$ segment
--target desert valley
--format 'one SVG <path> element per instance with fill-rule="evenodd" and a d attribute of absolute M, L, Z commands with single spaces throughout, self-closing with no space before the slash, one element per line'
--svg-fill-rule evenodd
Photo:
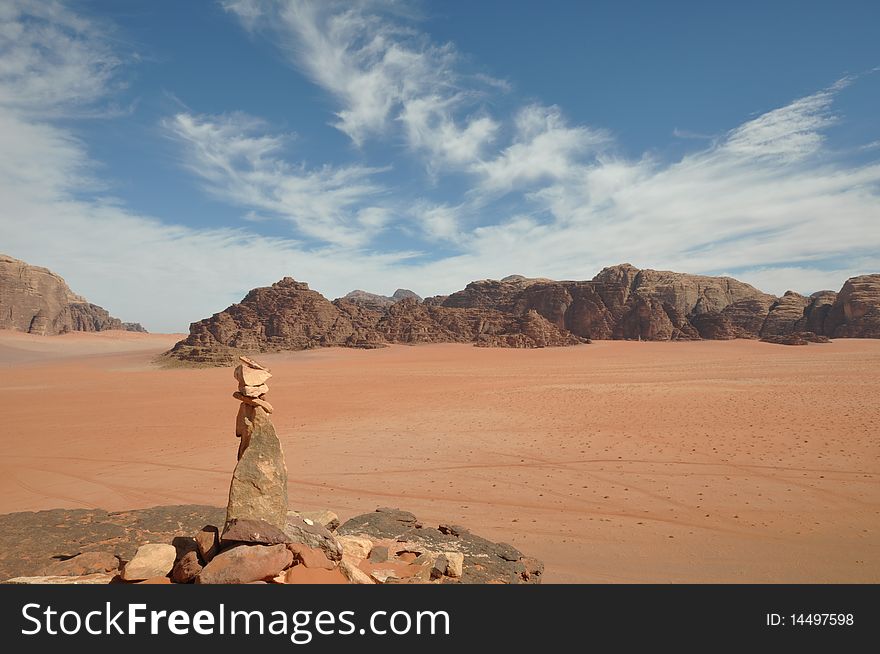
<path fill-rule="evenodd" d="M 518 278 L 477 282 L 455 295 L 424 300 L 407 291 L 387 297 L 358 292 L 332 303 L 292 278 L 252 292 L 239 304 L 193 325 L 190 334 L 147 334 L 73 294 L 56 274 L 6 257 L 0 298 L 4 331 L 0 332 L 0 366 L 3 370 L 0 513 L 72 509 L 123 512 L 155 506 L 225 505 L 235 450 L 232 366 L 238 354 L 250 354 L 271 370 L 272 419 L 287 458 L 289 506 L 300 511 L 334 510 L 342 521 L 387 505 L 414 512 L 424 524 L 461 524 L 544 561 L 543 582 L 880 582 L 880 407 L 880 274 L 854 278 L 838 292 L 773 297 L 735 280 L 611 267 L 587 283 Z M 0 548 L 4 576 L 21 576 L 51 562 L 50 551 L 28 559 L 19 544 L 39 537 L 19 526 Z"/>

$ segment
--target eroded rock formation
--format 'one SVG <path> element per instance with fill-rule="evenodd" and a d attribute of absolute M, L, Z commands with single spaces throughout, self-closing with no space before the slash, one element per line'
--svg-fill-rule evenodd
<path fill-rule="evenodd" d="M 776 343 L 802 341 L 819 342 L 823 339 L 783 338 L 790 335 L 811 333 L 819 337 L 880 337 L 880 275 L 867 275 L 848 280 L 840 294 L 824 290 L 807 297 L 790 291 L 781 297 L 772 296 L 736 279 L 638 269 L 628 263 L 605 268 L 590 281 L 558 281 L 514 275 L 500 280 L 476 280 L 457 293 L 420 300 L 399 289 L 392 298 L 357 291 L 332 302 L 291 278 L 250 292 L 242 302 L 191 326 L 190 335 L 171 350 L 169 357 L 197 364 L 226 365 L 240 352 L 263 352 L 328 346 L 377 347 L 390 343 L 460 342 L 489 347 L 539 347 L 572 345 L 596 339 L 677 340 L 759 338 Z"/>
<path fill-rule="evenodd" d="M 73 293 L 62 278 L 48 269 L 31 265 L 0 253 L 0 329 L 11 329 L 39 335 L 53 335 L 76 331 L 92 332 L 109 330 L 146 331 L 139 323 L 125 323 L 113 317 L 102 307 L 89 303 L 86 299 Z"/>

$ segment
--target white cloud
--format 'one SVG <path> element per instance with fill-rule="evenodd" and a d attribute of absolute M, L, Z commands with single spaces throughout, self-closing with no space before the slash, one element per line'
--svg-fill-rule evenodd
<path fill-rule="evenodd" d="M 604 132 L 581 126 L 569 127 L 564 120 L 558 107 L 546 107 L 533 104 L 521 109 L 515 120 L 515 136 L 513 142 L 493 159 L 475 164 L 470 169 L 482 177 L 481 190 L 507 192 L 521 185 L 541 181 L 557 181 L 564 180 L 577 172 L 577 165 L 581 156 L 595 151 L 608 143 L 609 138 Z"/>
<path fill-rule="evenodd" d="M 267 125 L 257 118 L 240 113 L 217 116 L 197 116 L 187 113 L 179 113 L 164 123 L 168 132 L 183 143 L 185 160 L 189 169 L 207 182 L 207 188 L 211 194 L 248 209 L 260 211 L 264 217 L 268 213 L 291 222 L 302 235 L 333 244 L 353 246 L 366 244 L 388 221 L 388 209 L 367 204 L 385 191 L 370 178 L 382 170 L 360 166 L 333 167 L 325 166 L 310 170 L 303 165 L 293 166 L 281 157 L 286 137 L 269 134 Z"/>
<path fill-rule="evenodd" d="M 292 59 L 313 81 L 333 95 L 340 105 L 335 126 L 360 145 L 373 136 L 386 137 L 393 122 L 402 125 L 406 144 L 412 150 L 425 154 L 432 169 L 461 165 L 479 158 L 482 149 L 495 138 L 498 125 L 492 118 L 480 111 L 461 117 L 462 110 L 474 104 L 482 95 L 477 86 L 503 88 L 505 83 L 483 74 L 471 76 L 469 88 L 465 88 L 463 77 L 455 68 L 459 58 L 452 44 L 434 44 L 425 36 L 399 22 L 384 19 L 388 11 L 402 8 L 399 3 L 381 0 L 350 2 L 304 0 L 297 2 L 254 2 L 237 0 L 223 4 L 250 29 L 261 27 L 273 36 Z"/>

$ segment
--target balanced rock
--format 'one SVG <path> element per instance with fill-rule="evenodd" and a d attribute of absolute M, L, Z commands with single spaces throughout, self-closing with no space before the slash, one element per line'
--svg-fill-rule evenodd
<path fill-rule="evenodd" d="M 238 391 L 233 393 L 234 398 L 249 406 L 258 407 L 262 408 L 268 414 L 273 413 L 274 409 L 270 403 L 262 399 L 249 397 Z"/>
<path fill-rule="evenodd" d="M 234 371 L 234 376 L 240 385 L 249 386 L 259 386 L 264 385 L 266 381 L 272 377 L 271 373 L 267 370 L 263 369 L 256 369 L 246 365 L 238 365 Z"/>
<path fill-rule="evenodd" d="M 272 580 L 293 563 L 293 554 L 283 545 L 240 545 L 224 551 L 215 556 L 195 577 L 196 584 L 239 584 Z"/>
<path fill-rule="evenodd" d="M 283 530 L 287 523 L 288 500 L 287 495 L 287 472 L 283 452 L 274 428 L 267 413 L 260 407 L 245 406 L 243 420 L 245 428 L 241 438 L 240 457 L 234 471 L 230 487 L 226 523 L 236 519 L 260 520 Z"/>
<path fill-rule="evenodd" d="M 123 580 L 130 581 L 139 581 L 168 575 L 175 563 L 177 552 L 173 545 L 165 544 L 146 544 L 139 547 L 134 557 L 125 566 L 121 575 Z"/>
<path fill-rule="evenodd" d="M 269 389 L 267 385 L 263 384 L 258 386 L 239 386 L 239 392 L 243 395 L 250 398 L 258 398 L 267 393 Z"/>

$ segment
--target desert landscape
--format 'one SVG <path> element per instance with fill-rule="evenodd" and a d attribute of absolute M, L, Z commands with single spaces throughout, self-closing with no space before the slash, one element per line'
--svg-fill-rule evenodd
<path fill-rule="evenodd" d="M 840 339 L 822 345 L 787 347 L 750 340 L 679 342 L 600 341 L 566 348 L 518 349 L 477 348 L 462 344 L 395 345 L 380 349 L 333 348 L 259 355 L 272 371 L 272 417 L 286 454 L 291 508 L 335 510 L 342 519 L 386 505 L 414 511 L 425 523 L 459 522 L 545 561 L 544 582 L 877 582 L 880 578 L 880 469 L 880 407 L 880 340 Z M 5 439 L 0 444 L 0 513 L 98 507 L 112 511 L 173 504 L 225 505 L 230 471 L 235 463 L 235 401 L 230 397 L 231 367 L 168 369 L 155 361 L 182 336 L 113 331 L 45 337 L 6 330 L 0 336 Z"/>

